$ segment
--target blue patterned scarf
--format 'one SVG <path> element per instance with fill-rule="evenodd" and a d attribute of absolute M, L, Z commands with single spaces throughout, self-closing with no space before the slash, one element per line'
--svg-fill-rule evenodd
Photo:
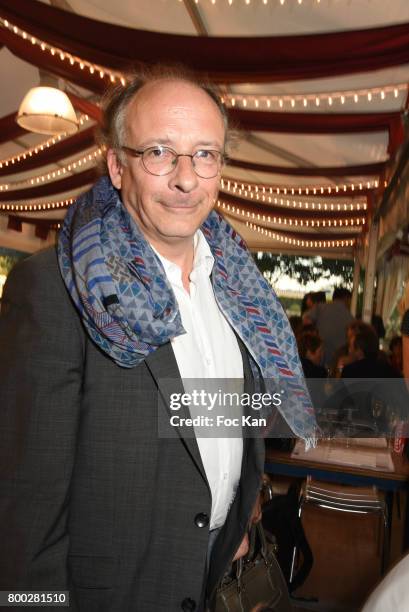
<path fill-rule="evenodd" d="M 123 205 L 117 192 L 108 177 L 102 177 L 91 190 L 80 196 L 68 211 L 59 237 L 58 250 L 60 268 L 65 283 L 92 340 L 121 367 L 133 367 L 142 362 L 147 355 L 176 336 L 185 333 L 175 296 L 160 261 Z M 279 407 L 282 416 L 295 434 L 305 439 L 308 446 L 314 443 L 316 428 L 315 417 L 303 376 L 295 339 L 285 313 L 270 286 L 258 270 L 243 241 L 234 230 L 217 212 L 212 211 L 201 228 L 215 259 L 212 275 L 212 283 L 217 302 L 223 313 L 250 353 L 254 373 L 263 377 L 267 392 L 274 392 L 281 388 L 286 396 Z"/>

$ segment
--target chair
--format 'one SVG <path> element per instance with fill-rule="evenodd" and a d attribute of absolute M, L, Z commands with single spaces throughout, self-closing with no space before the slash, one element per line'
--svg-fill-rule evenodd
<path fill-rule="evenodd" d="M 389 553 L 389 537 L 390 529 L 388 507 L 383 495 L 374 487 L 359 487 L 339 485 L 335 485 L 312 480 L 309 475 L 301 488 L 298 509 L 300 520 L 303 508 L 307 504 L 311 504 L 332 511 L 360 514 L 378 514 L 381 521 L 379 526 L 383 526 L 382 550 L 381 555 L 382 563 L 381 568 L 383 574 L 387 568 Z M 291 568 L 290 581 L 296 569 L 297 555 L 297 550 L 294 546 Z"/>

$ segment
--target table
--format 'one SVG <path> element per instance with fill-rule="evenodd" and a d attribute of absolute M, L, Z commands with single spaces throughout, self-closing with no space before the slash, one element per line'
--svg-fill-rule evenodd
<path fill-rule="evenodd" d="M 349 485 L 364 486 L 374 486 L 386 492 L 386 499 L 388 506 L 389 516 L 392 517 L 393 505 L 393 494 L 403 490 L 407 496 L 409 489 L 409 462 L 406 456 L 392 453 L 394 472 L 368 469 L 331 463 L 324 463 L 291 457 L 291 452 L 267 449 L 266 454 L 265 471 L 272 474 L 303 478 L 310 476 L 317 479 Z M 409 513 L 408 502 L 405 507 L 403 550 L 409 549 Z M 321 440 L 319 444 L 331 444 Z"/>

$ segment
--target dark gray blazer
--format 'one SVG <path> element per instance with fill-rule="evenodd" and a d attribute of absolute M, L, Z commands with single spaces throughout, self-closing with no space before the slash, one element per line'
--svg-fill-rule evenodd
<path fill-rule="evenodd" d="M 164 612 L 202 609 L 204 589 L 211 595 L 241 541 L 256 496 L 263 467 L 263 443 L 257 439 L 245 440 L 240 486 L 216 544 L 207 577 L 205 567 L 209 529 L 197 517 L 200 513 L 210 516 L 211 495 L 195 439 L 183 439 L 174 432 L 173 438 L 158 438 L 158 419 L 165 428 L 169 422 L 166 396 L 170 391 L 183 390 L 174 354 L 168 342 L 137 367 L 129 369 L 118 367 L 92 343 L 86 334 L 61 280 L 55 250 L 48 250 L 22 261 L 11 273 L 4 291 L 0 331 L 0 590 L 21 589 L 70 589 L 72 610 L 84 612 Z M 246 353 L 241 344 L 247 381 L 251 378 Z M 165 378 L 175 381 L 170 387 Z"/>

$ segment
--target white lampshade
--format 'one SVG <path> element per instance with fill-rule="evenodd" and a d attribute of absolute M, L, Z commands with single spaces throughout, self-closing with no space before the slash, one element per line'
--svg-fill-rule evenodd
<path fill-rule="evenodd" d="M 62 133 L 74 133 L 78 128 L 78 123 L 75 111 L 68 97 L 64 92 L 52 87 L 41 86 L 30 89 L 24 98 L 20 106 L 16 120 L 19 125 L 27 130 L 38 133 L 54 135 Z"/>

